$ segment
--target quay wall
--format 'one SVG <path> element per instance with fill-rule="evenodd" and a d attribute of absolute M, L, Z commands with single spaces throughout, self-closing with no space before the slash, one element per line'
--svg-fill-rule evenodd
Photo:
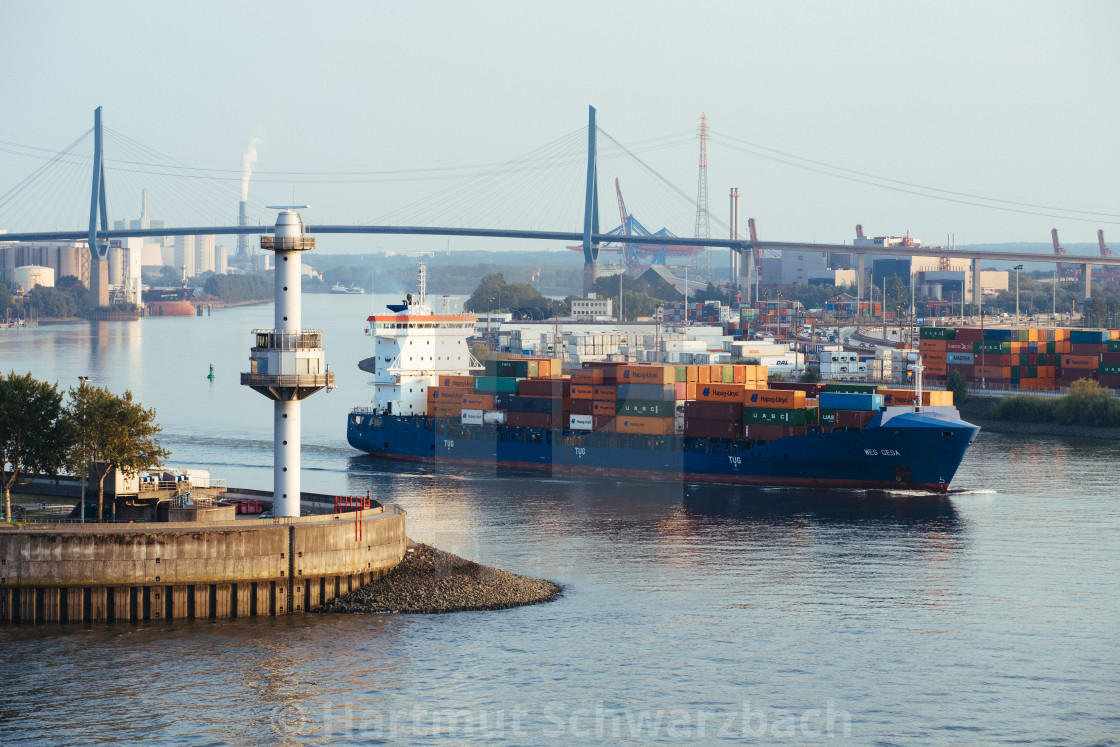
<path fill-rule="evenodd" d="M 405 512 L 392 505 L 354 513 L 279 519 L 244 519 L 220 523 L 179 522 L 138 524 L 28 525 L 0 530 L 0 625 L 90 621 L 124 621 L 287 614 L 318 609 L 323 603 L 383 577 L 403 559 L 407 545 Z"/>

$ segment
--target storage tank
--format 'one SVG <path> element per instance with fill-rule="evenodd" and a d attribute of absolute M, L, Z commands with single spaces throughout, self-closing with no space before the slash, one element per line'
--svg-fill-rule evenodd
<path fill-rule="evenodd" d="M 34 265 L 15 267 L 13 274 L 13 279 L 15 287 L 22 287 L 25 292 L 32 290 L 37 285 L 48 287 L 55 287 L 55 273 L 53 268 Z"/>

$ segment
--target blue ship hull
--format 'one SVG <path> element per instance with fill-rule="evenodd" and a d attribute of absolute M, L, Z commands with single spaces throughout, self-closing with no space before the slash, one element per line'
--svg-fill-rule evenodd
<path fill-rule="evenodd" d="M 865 428 L 810 433 L 767 442 L 675 436 L 659 436 L 486 425 L 461 425 L 458 421 L 419 416 L 392 416 L 357 410 L 348 416 L 347 438 L 351 446 L 379 457 L 420 462 L 433 462 L 627 478 L 758 485 L 832 488 L 899 489 L 945 492 L 980 428 L 962 421 L 954 407 L 930 407 L 917 414 L 912 408 L 898 407 L 881 410 Z"/>

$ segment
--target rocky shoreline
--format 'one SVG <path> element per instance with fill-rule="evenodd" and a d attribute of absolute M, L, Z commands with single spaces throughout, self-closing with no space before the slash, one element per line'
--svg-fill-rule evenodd
<path fill-rule="evenodd" d="M 326 613 L 359 613 L 368 614 L 389 612 L 431 614 L 464 611 L 497 610 L 552 601 L 561 595 L 562 587 L 550 581 L 532 578 L 485 566 L 423 544 L 411 544 L 402 562 L 382 579 L 323 605 L 319 611 Z"/>

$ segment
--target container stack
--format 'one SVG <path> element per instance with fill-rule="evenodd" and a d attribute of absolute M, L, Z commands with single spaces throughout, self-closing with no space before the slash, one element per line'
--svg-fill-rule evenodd
<path fill-rule="evenodd" d="M 912 390 L 883 388 L 875 385 L 847 383 L 812 384 L 768 382 L 766 366 L 629 364 L 614 362 L 589 362 L 564 377 L 557 363 L 548 359 L 510 359 L 488 361 L 485 372 L 478 376 L 444 376 L 428 392 L 428 415 L 458 419 L 463 425 L 501 425 L 537 429 L 563 429 L 658 436 L 681 435 L 688 437 L 768 441 L 805 434 L 812 428 L 827 432 L 837 429 L 863 428 L 884 404 L 912 405 L 917 400 Z M 951 392 L 924 390 L 922 405 L 952 404 Z"/>
<path fill-rule="evenodd" d="M 1042 328 L 972 328 L 921 327 L 919 349 L 927 378 L 939 382 L 955 371 L 959 372 L 973 385 L 1029 391 L 1048 391 L 1067 387 L 1077 379 L 1092 379 L 1110 387 L 1120 386 L 1120 330 L 1093 330 Z"/>

